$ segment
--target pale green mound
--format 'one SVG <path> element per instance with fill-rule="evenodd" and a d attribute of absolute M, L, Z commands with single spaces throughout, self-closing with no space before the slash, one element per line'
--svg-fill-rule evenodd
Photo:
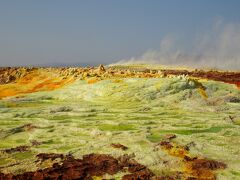
<path fill-rule="evenodd" d="M 173 133 L 177 135 L 176 142 L 183 145 L 194 142 L 195 146 L 190 147 L 190 153 L 225 162 L 228 166 L 227 170 L 220 171 L 218 175 L 220 179 L 226 177 L 231 179 L 240 177 L 239 167 L 240 163 L 239 149 L 240 137 L 240 91 L 233 85 L 212 81 L 202 82 L 209 97 L 207 100 L 202 96 L 194 83 L 185 79 L 175 78 L 160 78 L 156 79 L 125 79 L 120 83 L 114 83 L 110 80 L 101 81 L 94 84 L 88 84 L 84 81 L 79 81 L 61 89 L 49 92 L 40 92 L 27 95 L 23 98 L 10 98 L 0 101 L 0 149 L 16 147 L 22 145 L 30 145 L 33 140 L 43 143 L 33 148 L 29 152 L 6 154 L 8 153 L 0 153 L 0 171 L 19 173 L 36 169 L 35 155 L 41 152 L 70 153 L 77 157 L 94 152 L 109 154 L 116 156 L 126 153 L 135 153 L 137 161 L 147 166 L 157 174 L 168 174 L 179 169 L 177 158 L 169 156 L 163 151 L 154 151 L 154 143 L 160 142 L 165 134 Z M 120 143 L 130 148 L 126 151 L 111 148 L 110 143 Z M 29 130 L 18 128 L 29 123 L 36 127 Z M 163 161 L 170 161 L 167 166 Z"/>

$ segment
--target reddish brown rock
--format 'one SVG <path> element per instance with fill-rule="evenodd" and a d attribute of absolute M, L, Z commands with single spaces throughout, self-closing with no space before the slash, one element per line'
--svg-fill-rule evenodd
<path fill-rule="evenodd" d="M 84 155 L 82 159 L 75 159 L 71 156 L 65 156 L 61 154 L 45 154 L 43 153 L 36 156 L 42 161 L 48 159 L 53 160 L 57 158 L 63 159 L 60 164 L 56 163 L 51 167 L 33 172 L 26 172 L 22 174 L 16 175 L 10 174 L 6 174 L 0 173 L 0 180 L 11 180 L 15 179 L 22 180 L 28 179 L 29 180 L 60 179 L 92 179 L 93 176 L 103 176 L 104 174 L 108 174 L 113 175 L 124 169 L 122 168 L 128 168 L 130 174 L 126 175 L 123 179 L 137 179 L 141 178 L 146 179 L 151 177 L 155 175 L 149 170 L 149 169 L 133 160 L 132 160 L 130 156 L 126 155 L 123 157 L 117 159 L 109 155 L 101 154 L 94 154 Z M 122 161 L 119 160 L 122 159 Z"/>
<path fill-rule="evenodd" d="M 30 150 L 30 146 L 19 146 L 17 147 L 8 149 L 2 150 L 2 152 L 9 153 L 9 154 L 17 152 L 25 152 Z"/>
<path fill-rule="evenodd" d="M 194 159 L 192 164 L 192 168 L 193 170 L 204 169 L 214 170 L 219 169 L 225 169 L 227 167 L 226 164 L 218 161 L 205 159 Z"/>
<path fill-rule="evenodd" d="M 124 150 L 127 150 L 129 148 L 119 143 L 112 143 L 111 145 L 112 147 Z"/>

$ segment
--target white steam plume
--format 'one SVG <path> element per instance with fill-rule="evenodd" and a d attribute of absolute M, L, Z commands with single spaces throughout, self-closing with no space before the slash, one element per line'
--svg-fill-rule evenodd
<path fill-rule="evenodd" d="M 197 68 L 209 68 L 229 70 L 240 70 L 240 24 L 232 23 L 225 24 L 220 20 L 215 23 L 211 30 L 210 29 L 207 33 L 203 33 L 197 36 L 195 40 L 189 43 L 192 45 L 191 52 L 176 47 L 176 42 L 174 38 L 170 36 L 165 37 L 161 42 L 159 50 L 149 50 L 141 56 L 136 58 L 134 57 L 130 59 L 118 61 L 117 64 L 133 64 L 138 63 L 153 64 L 170 65 L 185 66 Z"/>

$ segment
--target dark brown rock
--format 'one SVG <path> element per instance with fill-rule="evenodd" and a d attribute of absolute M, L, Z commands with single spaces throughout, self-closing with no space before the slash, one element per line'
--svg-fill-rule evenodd
<path fill-rule="evenodd" d="M 127 150 L 129 148 L 119 143 L 112 143 L 111 145 L 112 147 L 124 150 Z"/>

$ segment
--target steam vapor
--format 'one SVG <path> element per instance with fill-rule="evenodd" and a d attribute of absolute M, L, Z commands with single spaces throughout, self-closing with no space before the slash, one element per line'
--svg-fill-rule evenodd
<path fill-rule="evenodd" d="M 176 46 L 176 39 L 171 36 L 165 37 L 161 42 L 159 50 L 149 50 L 139 57 L 133 57 L 129 59 L 123 59 L 115 64 L 133 64 L 137 63 L 152 64 L 156 64 L 176 66 L 181 66 L 199 68 L 206 68 L 228 70 L 240 70 L 240 24 L 236 24 L 232 23 L 224 24 L 221 20 L 217 20 L 207 33 L 202 33 L 196 37 L 194 41 L 188 43 L 192 44 L 191 52 L 180 48 Z"/>

